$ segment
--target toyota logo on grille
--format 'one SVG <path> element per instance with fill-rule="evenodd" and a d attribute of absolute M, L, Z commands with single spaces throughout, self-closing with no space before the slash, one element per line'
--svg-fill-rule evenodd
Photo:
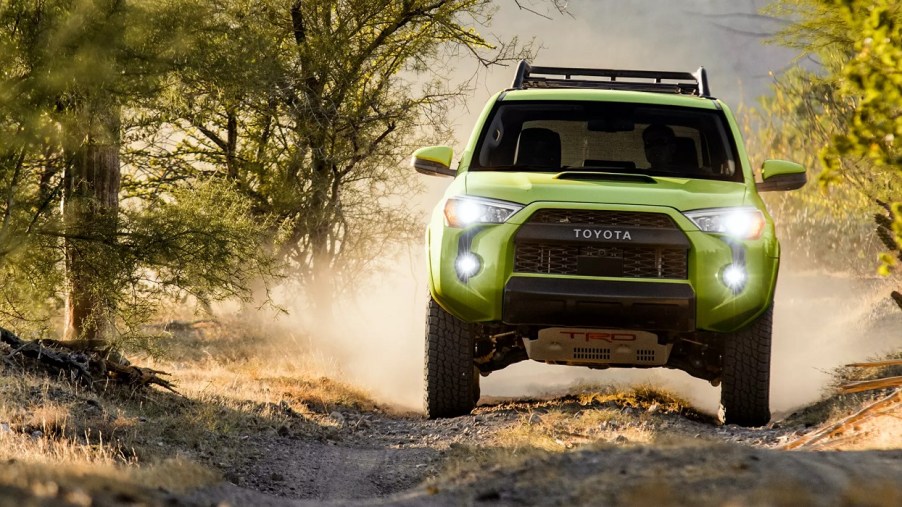
<path fill-rule="evenodd" d="M 593 229 L 573 228 L 574 238 L 585 239 L 623 240 L 627 241 L 631 241 L 632 239 L 629 231 L 608 229 Z"/>

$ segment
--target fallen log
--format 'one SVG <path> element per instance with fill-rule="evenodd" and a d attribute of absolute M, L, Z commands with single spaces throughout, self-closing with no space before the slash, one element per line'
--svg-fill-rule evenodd
<path fill-rule="evenodd" d="M 5 358 L 7 362 L 11 357 L 20 356 L 30 359 L 54 371 L 67 373 L 73 381 L 80 382 L 93 389 L 102 384 L 112 383 L 137 388 L 155 385 L 179 395 L 171 382 L 162 378 L 167 372 L 131 365 L 126 359 L 111 349 L 104 342 L 64 342 L 50 339 L 24 340 L 0 326 L 0 342 L 7 344 L 11 350 Z"/>
<path fill-rule="evenodd" d="M 4 328 L 0 328 L 0 341 L 9 345 L 12 349 L 9 356 L 19 355 L 36 360 L 52 368 L 69 372 L 74 378 L 90 378 L 88 359 L 84 354 L 76 353 L 62 353 L 58 351 L 44 346 L 40 340 L 24 341 Z"/>

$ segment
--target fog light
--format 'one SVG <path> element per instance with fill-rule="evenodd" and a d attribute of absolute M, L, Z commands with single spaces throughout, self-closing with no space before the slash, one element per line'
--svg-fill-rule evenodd
<path fill-rule="evenodd" d="M 721 275 L 721 279 L 724 284 L 735 293 L 742 291 L 747 281 L 747 274 L 744 266 L 736 264 L 730 264 L 723 269 Z"/>
<path fill-rule="evenodd" d="M 470 252 L 464 252 L 459 255 L 455 263 L 456 272 L 458 276 L 462 281 L 466 281 L 480 270 L 481 266 L 481 261 L 478 256 Z"/>

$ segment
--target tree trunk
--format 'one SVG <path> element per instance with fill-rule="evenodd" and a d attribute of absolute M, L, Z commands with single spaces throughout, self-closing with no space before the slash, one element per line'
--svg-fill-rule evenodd
<path fill-rule="evenodd" d="M 63 214 L 65 233 L 65 251 L 67 286 L 65 339 L 69 340 L 88 341 L 110 341 L 114 335 L 114 317 L 118 258 L 115 248 L 118 219 L 118 196 L 120 188 L 119 131 L 119 108 L 111 107 L 99 114 L 92 115 L 84 142 L 74 153 L 66 167 L 64 179 Z"/>
<path fill-rule="evenodd" d="M 315 157 L 313 161 L 311 206 L 308 221 L 308 230 L 312 261 L 311 270 L 312 279 L 310 287 L 310 291 L 313 301 L 313 308 L 319 318 L 332 322 L 333 316 L 335 291 L 333 285 L 333 278 L 331 270 L 332 258 L 328 248 L 332 217 L 329 205 L 328 191 L 329 187 L 327 163 L 323 160 Z"/>

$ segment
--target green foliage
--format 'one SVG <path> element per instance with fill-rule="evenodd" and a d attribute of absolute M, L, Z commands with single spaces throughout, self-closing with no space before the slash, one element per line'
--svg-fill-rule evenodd
<path fill-rule="evenodd" d="M 902 107 L 898 83 L 900 63 L 898 27 L 902 21 L 902 7 L 896 2 L 880 0 L 835 1 L 821 0 L 782 0 L 769 7 L 768 14 L 789 18 L 792 22 L 775 37 L 776 42 L 800 50 L 800 62 L 808 62 L 775 78 L 774 95 L 763 99 L 760 113 L 754 114 L 754 123 L 762 127 L 750 136 L 765 151 L 803 162 L 818 178 L 820 185 L 784 195 L 767 195 L 767 199 L 781 218 L 789 244 L 799 244 L 812 262 L 836 268 L 849 268 L 849 259 L 874 259 L 887 245 L 879 216 L 885 220 L 892 202 L 898 201 L 902 182 L 897 147 L 893 147 L 894 134 L 886 130 L 888 126 L 899 129 L 899 112 Z M 873 157 L 879 154 L 890 155 L 880 162 Z M 874 36 L 883 42 L 875 45 Z"/>
<path fill-rule="evenodd" d="M 410 1 L 369 0 L 302 2 L 267 1 L 235 1 L 215 8 L 216 16 L 185 61 L 191 63 L 182 70 L 157 110 L 167 123 L 151 123 L 147 133 L 152 141 L 137 157 L 154 162 L 140 168 L 152 180 L 159 181 L 179 174 L 186 178 L 207 177 L 226 179 L 254 203 L 253 212 L 272 217 L 271 243 L 299 280 L 323 299 L 349 288 L 397 247 L 420 237 L 417 218 L 406 202 L 419 189 L 405 162 L 415 147 L 449 138 L 446 109 L 463 95 L 464 89 L 448 88 L 446 74 L 451 60 L 461 52 L 470 53 L 486 65 L 526 55 L 516 43 L 493 47 L 471 27 L 488 24 L 495 9 L 490 0 Z M 171 148 L 171 129 L 176 129 L 180 142 Z M 410 80 L 414 76 L 426 83 L 418 91 Z"/>
<path fill-rule="evenodd" d="M 211 302 L 229 299 L 247 301 L 252 297 L 252 283 L 256 280 L 272 280 L 278 277 L 278 266 L 266 247 L 262 231 L 267 224 L 250 213 L 251 203 L 223 181 L 204 181 L 176 188 L 153 201 L 137 200 L 123 210 L 117 248 L 118 257 L 124 265 L 119 285 L 117 306 L 123 339 L 141 340 L 141 325 L 151 318 L 160 307 L 174 301 L 185 301 L 189 296 L 208 309 Z"/>
<path fill-rule="evenodd" d="M 63 306 L 64 300 L 60 291 L 64 284 L 62 265 L 62 252 L 58 245 L 58 239 L 50 236 L 37 236 L 29 238 L 29 244 L 21 248 L 17 248 L 0 258 L 0 320 L 7 326 L 14 328 L 24 337 L 31 338 L 57 335 L 62 322 L 54 320 Z"/>
<path fill-rule="evenodd" d="M 793 268 L 822 268 L 866 274 L 873 271 L 872 262 L 880 250 L 880 245 L 873 233 L 872 215 L 880 209 L 855 185 L 825 187 L 810 184 L 796 191 L 766 193 L 762 195 L 777 223 L 785 260 L 796 264 Z M 807 168 L 811 179 L 818 180 L 822 170 L 817 153 L 842 126 L 837 118 L 829 113 L 840 107 L 827 80 L 803 68 L 795 68 L 782 75 L 774 82 L 772 95 L 761 98 L 759 108 L 741 111 L 745 119 L 744 135 L 753 166 L 759 167 L 766 157 L 797 161 Z"/>
<path fill-rule="evenodd" d="M 853 57 L 842 67 L 840 93 L 854 102 L 847 129 L 834 136 L 830 145 L 822 150 L 821 155 L 825 166 L 824 181 L 830 184 L 848 172 L 845 160 L 852 159 L 868 165 L 880 181 L 889 183 L 888 196 L 883 202 L 893 202 L 887 206 L 892 223 L 883 229 L 891 231 L 895 244 L 887 244 L 896 254 L 885 253 L 881 255 L 881 273 L 887 274 L 902 258 L 902 154 L 897 139 L 902 139 L 902 49 L 902 5 L 893 0 L 836 0 L 831 2 L 837 9 L 843 22 L 855 36 Z"/>
<path fill-rule="evenodd" d="M 247 298 L 257 278 L 271 278 L 287 265 L 300 281 L 335 295 L 421 232 L 408 200 L 419 190 L 405 162 L 414 147 L 450 137 L 446 111 L 467 89 L 448 86 L 452 62 L 465 53 L 487 66 L 529 54 L 516 40 L 492 45 L 475 30 L 488 25 L 495 11 L 492 0 L 328 0 L 310 1 L 260 0 L 7 0 L 0 3 L 0 275 L 5 289 L 0 311 L 18 326 L 44 321 L 59 310 L 68 290 L 114 309 L 119 335 L 134 337 L 133 329 L 163 302 L 190 297 L 204 305 L 223 298 Z M 77 179 L 91 167 L 80 158 L 109 163 L 110 177 L 94 181 L 109 182 L 109 204 L 100 202 L 104 189 L 81 192 Z M 531 10 L 541 4 L 562 11 L 563 2 L 531 0 L 520 5 Z M 85 277 L 73 276 L 75 260 L 84 261 Z"/>
<path fill-rule="evenodd" d="M 186 291 L 202 302 L 231 298 L 246 299 L 250 294 L 248 288 L 240 282 L 270 274 L 274 266 L 270 258 L 258 252 L 263 249 L 261 230 L 267 225 L 258 221 L 251 213 L 251 203 L 223 182 L 213 180 L 199 182 L 191 186 L 174 189 L 165 199 L 160 199 L 140 209 L 128 209 L 124 211 L 124 222 L 119 243 L 123 250 L 133 255 L 131 273 L 139 273 L 143 264 L 153 268 L 153 276 L 136 276 L 129 281 L 131 285 L 145 284 L 175 291 L 171 296 L 182 297 Z"/>
<path fill-rule="evenodd" d="M 119 134 L 133 132 L 143 118 L 132 113 L 161 93 L 191 43 L 190 29 L 199 21 L 187 2 L 136 0 L 50 0 L 41 2 L 11 1 L 0 4 L 0 171 L 0 212 L 4 218 L 0 232 L 0 277 L 4 289 L 0 301 L 0 315 L 18 329 L 46 333 L 58 331 L 47 320 L 58 313 L 72 284 L 71 254 L 89 260 L 82 269 L 88 270 L 90 284 L 78 289 L 82 299 L 102 302 L 117 312 L 114 318 L 120 340 L 134 336 L 139 323 L 166 301 L 192 295 L 202 303 L 225 298 L 247 298 L 251 281 L 272 276 L 274 263 L 261 243 L 260 229 L 268 223 L 265 214 L 250 218 L 248 201 L 230 185 L 211 182 L 145 187 L 142 193 L 127 187 L 119 197 L 123 208 L 89 222 L 74 222 L 60 213 L 64 189 L 87 146 L 108 145 L 114 158 L 121 143 L 135 140 Z M 89 192 L 81 207 L 96 207 Z M 140 180 L 131 168 L 125 168 L 126 175 Z"/>

